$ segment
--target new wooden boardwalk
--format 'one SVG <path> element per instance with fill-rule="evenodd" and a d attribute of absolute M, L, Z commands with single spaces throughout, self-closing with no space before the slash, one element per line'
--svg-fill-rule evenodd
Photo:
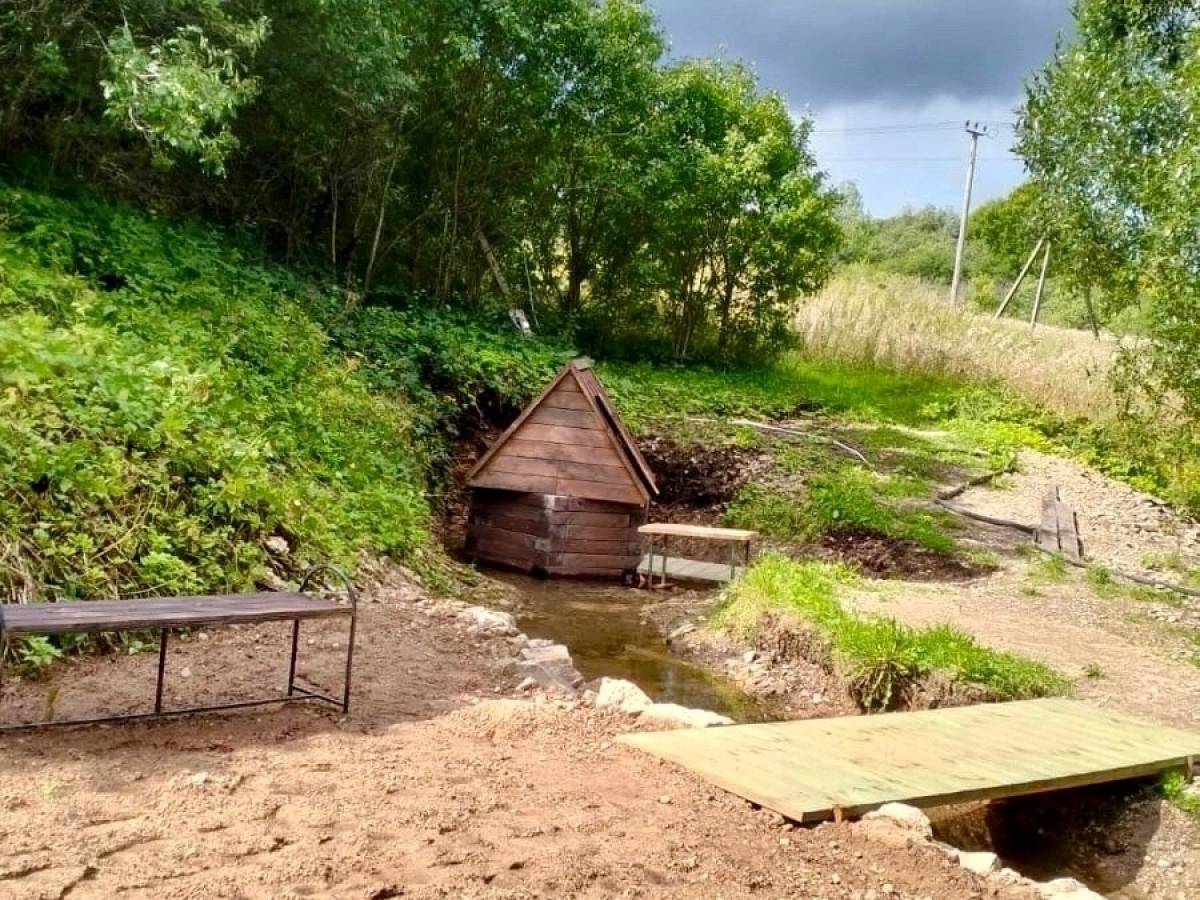
<path fill-rule="evenodd" d="M 832 818 L 836 810 L 857 816 L 892 801 L 928 806 L 997 798 L 1144 776 L 1186 767 L 1190 757 L 1200 756 L 1200 735 L 1158 726 L 1072 700 L 1050 699 L 925 711 L 626 735 L 619 740 L 685 767 L 732 793 L 800 822 Z"/>

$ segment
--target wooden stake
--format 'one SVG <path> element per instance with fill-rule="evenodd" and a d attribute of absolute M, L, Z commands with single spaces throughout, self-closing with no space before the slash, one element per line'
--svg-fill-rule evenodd
<path fill-rule="evenodd" d="M 1051 244 L 1047 242 L 1046 246 L 1033 308 L 1030 323 L 1031 329 L 1036 326 L 1044 291 L 1048 267 L 1050 259 Z"/>
<path fill-rule="evenodd" d="M 1020 272 L 1016 281 L 1011 288 L 995 314 L 995 318 L 1000 318 L 1015 295 L 1042 248 L 1046 238 L 1043 236 L 1038 242 Z"/>

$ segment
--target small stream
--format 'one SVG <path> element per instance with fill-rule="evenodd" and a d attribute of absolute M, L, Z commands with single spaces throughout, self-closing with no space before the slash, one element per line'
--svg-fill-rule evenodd
<path fill-rule="evenodd" d="M 568 646 L 577 669 L 590 681 L 602 677 L 625 679 L 637 685 L 655 701 L 712 710 L 742 722 L 759 722 L 773 718 L 766 709 L 727 678 L 673 654 L 646 608 L 656 602 L 656 594 L 609 583 L 565 580 L 541 580 L 519 575 L 492 573 L 495 577 L 517 589 L 521 604 L 515 612 L 519 626 L 529 637 L 550 639 Z"/>

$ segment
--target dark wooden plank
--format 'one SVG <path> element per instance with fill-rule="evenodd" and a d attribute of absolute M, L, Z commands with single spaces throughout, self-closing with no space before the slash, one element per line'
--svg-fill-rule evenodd
<path fill-rule="evenodd" d="M 539 506 L 534 506 L 510 500 L 502 503 L 482 503 L 473 501 L 471 505 L 472 514 L 485 517 L 502 516 L 548 526 L 546 510 Z"/>
<path fill-rule="evenodd" d="M 591 406 L 587 399 L 579 391 L 564 391 L 559 388 L 545 398 L 543 405 L 549 408 L 583 411 L 591 410 Z"/>
<path fill-rule="evenodd" d="M 641 510 L 631 510 L 629 504 L 600 499 L 566 496 L 559 495 L 548 498 L 553 513 L 552 518 L 564 512 L 583 512 L 620 513 L 626 515 L 641 514 Z"/>
<path fill-rule="evenodd" d="M 1051 553 L 1058 553 L 1061 549 L 1059 538 L 1057 507 L 1059 494 L 1057 487 L 1052 487 L 1043 495 L 1042 504 L 1041 524 L 1035 535 L 1035 542 L 1041 547 Z"/>
<path fill-rule="evenodd" d="M 625 467 L 620 458 L 611 446 L 594 447 L 544 441 L 527 440 L 521 437 L 514 437 L 503 449 L 503 454 L 519 457 L 560 460 L 570 462 L 598 464 L 608 466 Z"/>
<path fill-rule="evenodd" d="M 472 530 L 468 547 L 471 554 L 494 561 L 531 566 L 544 557 L 544 553 L 530 544 L 512 540 L 505 533 L 482 533 Z"/>
<path fill-rule="evenodd" d="M 606 431 L 531 423 L 527 423 L 519 432 L 519 439 L 541 441 L 587 447 L 612 447 L 612 439 Z"/>
<path fill-rule="evenodd" d="M 565 539 L 578 539 L 612 541 L 620 540 L 635 544 L 640 543 L 636 530 L 628 524 L 618 527 L 610 527 L 587 525 L 573 525 L 557 526 L 553 529 Z"/>
<path fill-rule="evenodd" d="M 5 631 L 11 634 L 63 634 L 245 623 L 330 617 L 349 615 L 352 609 L 332 601 L 296 593 L 274 593 L 129 600 L 94 601 L 0 606 L 0 620 Z"/>
<path fill-rule="evenodd" d="M 1077 518 L 1074 509 L 1059 501 L 1056 505 L 1056 517 L 1058 524 L 1059 544 L 1066 559 L 1077 564 L 1082 563 L 1082 547 L 1078 532 Z"/>
<path fill-rule="evenodd" d="M 554 512 L 551 522 L 551 527 L 565 526 L 569 527 L 598 527 L 604 529 L 618 529 L 625 530 L 632 527 L 631 516 L 625 513 L 572 511 Z"/>
<path fill-rule="evenodd" d="M 504 450 L 493 458 L 483 473 L 498 472 L 508 474 L 530 475 L 565 478 L 575 480 L 622 485 L 634 485 L 629 472 L 623 467 L 616 467 L 542 459 L 511 456 Z"/>
<path fill-rule="evenodd" d="M 552 495 L 556 493 L 558 479 L 551 477 L 513 474 L 493 471 L 490 466 L 475 477 L 474 484 L 478 486 L 535 494 L 547 494 Z"/>
<path fill-rule="evenodd" d="M 584 411 L 557 409 L 541 406 L 528 417 L 527 423 L 533 425 L 539 425 L 560 426 L 579 429 L 599 431 L 607 437 L 605 422 L 591 409 Z"/>
<path fill-rule="evenodd" d="M 557 494 L 579 498 L 607 500 L 632 504 L 639 504 L 643 503 L 643 497 L 639 491 L 631 485 L 616 485 L 560 478 L 557 481 Z"/>
<path fill-rule="evenodd" d="M 480 524 L 474 524 L 469 528 L 476 541 L 480 542 L 499 543 L 518 548 L 538 549 L 540 542 L 547 539 L 543 536 L 539 535 L 507 530 L 503 528 Z"/>
<path fill-rule="evenodd" d="M 549 537 L 551 533 L 551 526 L 542 518 L 531 519 L 519 516 L 513 516 L 497 512 L 477 513 L 471 517 L 471 524 L 539 537 Z M 514 512 L 520 512 L 529 508 L 514 507 Z"/>
<path fill-rule="evenodd" d="M 639 554 L 639 544 L 626 540 L 612 540 L 606 541 L 591 539 L 582 539 L 563 538 L 559 539 L 550 539 L 548 548 L 553 552 L 563 553 L 624 557 Z"/>

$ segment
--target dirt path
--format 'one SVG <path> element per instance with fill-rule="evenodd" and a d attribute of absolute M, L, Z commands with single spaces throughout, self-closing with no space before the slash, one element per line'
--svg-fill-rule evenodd
<path fill-rule="evenodd" d="M 1002 487 L 974 487 L 956 502 L 967 509 L 1037 526 L 1042 495 L 1051 484 L 1060 486 L 1063 500 L 1077 510 L 1086 558 L 1127 571 L 1177 580 L 1178 576 L 1165 575 L 1147 563 L 1161 563 L 1171 558 L 1187 567 L 1200 567 L 1200 524 L 1183 520 L 1161 501 L 1074 461 L 1026 449 L 1019 456 L 1019 471 L 1005 479 Z"/>
<path fill-rule="evenodd" d="M 996 573 L 957 585 L 875 581 L 849 599 L 863 612 L 885 615 L 914 626 L 949 624 L 973 635 L 990 647 L 1017 652 L 1049 664 L 1075 679 L 1075 697 L 1177 727 L 1200 729 L 1200 603 L 1173 596 L 1094 588 L 1084 571 L 1050 572 L 1043 557 L 1021 551 L 1014 532 L 968 523 L 964 535 L 968 541 L 991 551 L 1001 562 Z M 992 834 L 1023 833 L 1026 873 L 1069 872 L 1110 892 L 1113 898 L 1187 898 L 1200 896 L 1200 828 L 1194 820 L 1161 801 L 1150 788 L 1107 787 L 1025 801 L 1001 815 L 1009 820 Z M 1042 494 L 1050 483 L 1061 486 L 1064 499 L 1078 510 L 1087 556 L 1130 571 L 1174 578 L 1181 576 L 1155 572 L 1147 563 L 1170 557 L 1184 569 L 1197 565 L 1197 526 L 1181 520 L 1156 500 L 1073 462 L 1030 452 L 1022 455 L 1021 470 L 1001 488 L 973 488 L 956 502 L 971 510 L 1036 525 Z"/>
<path fill-rule="evenodd" d="M 1200 634 L 1200 601 L 1181 602 L 1176 595 L 1132 595 L 1127 591 L 1097 591 L 1082 570 L 1068 569 L 1062 577 L 1047 578 L 1040 556 L 1021 552 L 1013 532 L 966 522 L 966 537 L 997 555 L 1001 566 L 994 574 L 957 585 L 878 581 L 852 598 L 857 608 L 894 617 L 912 625 L 950 624 L 971 633 L 989 646 L 1018 652 L 1043 661 L 1077 679 L 1077 696 L 1179 727 L 1200 727 L 1200 670 L 1195 663 L 1200 649 L 1193 637 Z M 1135 571 L 1148 571 L 1143 561 L 1170 554 L 1187 564 L 1197 558 L 1196 525 L 1183 521 L 1151 497 L 1073 462 L 1030 451 L 1021 455 L 1021 470 L 1001 488 L 974 487 L 955 502 L 962 507 L 1016 521 L 1036 523 L 1042 495 L 1049 484 L 1060 484 L 1065 500 L 1077 508 L 1087 555 Z"/>
<path fill-rule="evenodd" d="M 0 738 L 0 898 L 180 898 L 689 897 L 964 898 L 1028 896 L 1020 889 L 996 889 L 930 850 L 895 848 L 868 841 L 851 825 L 796 830 L 718 790 L 612 742 L 630 721 L 563 701 L 489 700 L 512 689 L 503 665 L 513 650 L 506 639 L 480 637 L 438 610 L 418 606 L 411 591 L 387 590 L 373 594 L 363 611 L 355 712 L 346 720 L 307 708 Z M 284 629 L 265 627 L 221 630 L 180 644 L 168 677 L 175 700 L 230 697 L 282 678 Z M 145 698 L 152 685 L 153 654 L 86 661 L 57 673 L 59 715 L 92 712 Z M 322 683 L 335 684 L 342 634 L 313 626 L 303 647 L 302 672 Z M 4 710 L 37 713 L 45 701 L 46 684 L 6 687 Z"/>

